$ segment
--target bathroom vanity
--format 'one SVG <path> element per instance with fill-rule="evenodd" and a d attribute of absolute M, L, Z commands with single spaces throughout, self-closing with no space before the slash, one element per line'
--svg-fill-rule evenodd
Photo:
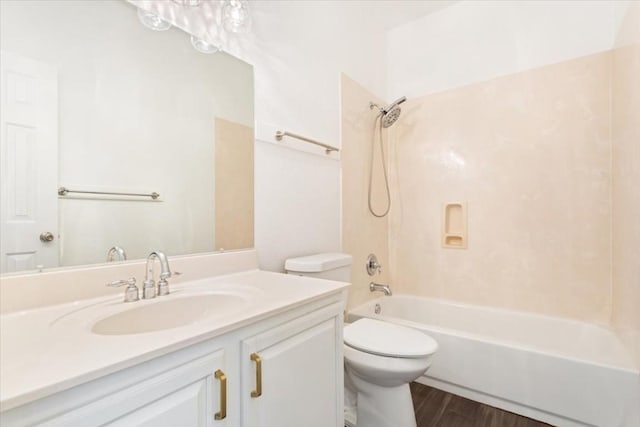
<path fill-rule="evenodd" d="M 171 292 L 168 296 L 128 303 L 122 301 L 124 290 L 105 287 L 103 282 L 120 278 L 143 268 L 140 262 L 107 267 L 97 267 L 3 278 L 0 287 L 3 313 L 1 319 L 0 423 L 4 426 L 36 425 L 263 426 L 340 426 L 343 422 L 343 375 L 342 320 L 347 283 L 313 279 L 258 270 L 254 250 L 172 259 L 172 269 L 185 273 L 171 283 Z M 74 298 L 73 290 L 85 283 L 83 299 Z M 50 298 L 31 294 L 36 290 L 50 293 Z M 20 289 L 26 293 L 18 299 Z M 56 285 L 61 293 L 52 292 Z"/>

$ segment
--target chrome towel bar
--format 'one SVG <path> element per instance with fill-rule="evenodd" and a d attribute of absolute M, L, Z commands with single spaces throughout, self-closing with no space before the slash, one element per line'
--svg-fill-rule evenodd
<path fill-rule="evenodd" d="M 319 142 L 309 138 L 289 132 L 285 131 L 276 131 L 275 136 L 276 140 L 281 141 L 283 137 L 287 136 L 307 142 L 316 145 L 323 147 L 325 150 L 326 154 L 330 154 L 332 151 L 339 152 L 340 150 L 339 148 Z"/>
<path fill-rule="evenodd" d="M 106 195 L 132 196 L 149 197 L 154 200 L 158 199 L 160 196 L 158 193 L 154 192 L 148 194 L 142 193 L 132 193 L 114 192 L 92 191 L 71 190 L 64 187 L 58 187 L 58 195 L 65 196 L 69 193 L 95 194 Z"/>

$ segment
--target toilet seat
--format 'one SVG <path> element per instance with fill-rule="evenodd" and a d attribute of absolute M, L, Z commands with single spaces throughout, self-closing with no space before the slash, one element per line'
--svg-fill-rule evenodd
<path fill-rule="evenodd" d="M 362 318 L 344 327 L 344 342 L 347 346 L 366 353 L 389 357 L 404 358 L 423 358 L 436 352 L 438 345 L 434 339 L 415 329 L 374 319 Z"/>

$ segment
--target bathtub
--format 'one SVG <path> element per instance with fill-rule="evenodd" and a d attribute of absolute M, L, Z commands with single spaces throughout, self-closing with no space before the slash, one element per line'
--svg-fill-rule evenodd
<path fill-rule="evenodd" d="M 354 321 L 363 317 L 375 318 L 413 327 L 438 340 L 439 349 L 430 368 L 418 382 L 509 411 L 559 426 L 638 427 L 640 423 L 640 376 L 624 346 L 610 330 L 583 322 L 506 310 L 469 305 L 443 300 L 402 295 L 377 298 L 348 312 L 348 321 Z M 380 313 L 375 313 L 377 305 Z"/>

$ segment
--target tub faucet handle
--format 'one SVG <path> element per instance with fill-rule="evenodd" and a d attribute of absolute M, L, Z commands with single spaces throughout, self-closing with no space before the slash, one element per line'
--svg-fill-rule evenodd
<path fill-rule="evenodd" d="M 366 269 L 369 276 L 373 276 L 376 272 L 381 275 L 382 270 L 382 266 L 378 261 L 376 255 L 372 253 L 368 256 L 366 265 Z"/>

